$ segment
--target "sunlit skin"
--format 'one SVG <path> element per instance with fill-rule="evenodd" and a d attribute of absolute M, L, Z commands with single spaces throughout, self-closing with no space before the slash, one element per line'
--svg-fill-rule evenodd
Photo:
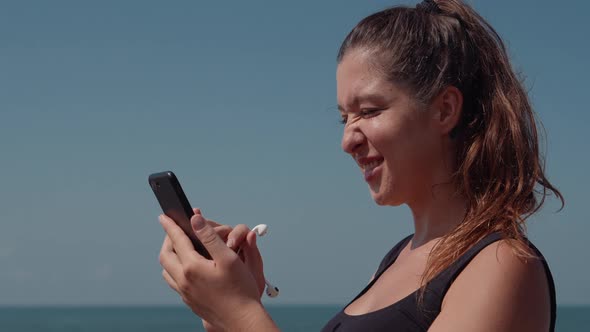
<path fill-rule="evenodd" d="M 352 156 L 368 184 L 371 195 L 377 204 L 395 206 L 406 204 L 412 209 L 416 231 L 413 246 L 419 246 L 446 233 L 460 221 L 465 211 L 465 201 L 454 193 L 454 187 L 450 182 L 454 166 L 452 160 L 454 145 L 448 134 L 459 118 L 462 98 L 458 90 L 452 89 L 434 100 L 432 104 L 423 106 L 411 98 L 410 93 L 387 80 L 370 62 L 371 53 L 360 50 L 347 54 L 337 67 L 337 99 L 342 118 L 345 123 L 342 141 L 342 149 Z M 380 163 L 374 168 L 375 163 Z"/>

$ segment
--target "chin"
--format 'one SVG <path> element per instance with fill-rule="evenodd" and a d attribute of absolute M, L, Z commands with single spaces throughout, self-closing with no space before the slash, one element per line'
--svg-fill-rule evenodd
<path fill-rule="evenodd" d="M 373 199 L 377 205 L 382 206 L 399 206 L 403 204 L 403 202 L 397 197 L 396 196 L 389 192 L 377 192 L 371 191 L 371 194 Z"/>
<path fill-rule="evenodd" d="M 400 206 L 404 203 L 392 201 L 380 200 L 375 200 L 376 204 L 380 206 L 393 206 L 395 207 Z"/>
<path fill-rule="evenodd" d="M 385 195 L 379 194 L 381 193 L 376 193 L 372 192 L 372 197 L 376 204 L 380 206 L 385 206 L 394 205 L 393 203 L 392 205 L 391 199 Z"/>

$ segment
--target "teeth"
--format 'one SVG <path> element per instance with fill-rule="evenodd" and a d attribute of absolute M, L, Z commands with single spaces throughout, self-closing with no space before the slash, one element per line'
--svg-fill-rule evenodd
<path fill-rule="evenodd" d="M 376 160 L 372 162 L 367 164 L 364 164 L 363 167 L 364 170 L 370 170 L 378 166 L 382 161 L 380 160 Z"/>

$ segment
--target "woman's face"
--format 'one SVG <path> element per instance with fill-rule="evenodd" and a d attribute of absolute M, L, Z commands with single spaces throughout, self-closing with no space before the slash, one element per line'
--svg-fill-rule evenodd
<path fill-rule="evenodd" d="M 380 205 L 394 205 L 418 203 L 427 195 L 431 194 L 432 186 L 436 180 L 441 161 L 440 136 L 434 125 L 432 111 L 419 109 L 406 91 L 386 80 L 380 72 L 371 67 L 369 60 L 370 53 L 366 52 L 351 50 L 341 61 L 337 69 L 337 99 L 342 118 L 345 123 L 341 147 L 354 158 L 369 186 L 373 199 Z"/>

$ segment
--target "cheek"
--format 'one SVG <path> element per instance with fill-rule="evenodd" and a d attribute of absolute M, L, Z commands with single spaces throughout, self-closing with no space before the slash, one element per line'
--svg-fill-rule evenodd
<path fill-rule="evenodd" d="M 432 143 L 427 133 L 418 128 L 412 128 L 408 127 L 402 128 L 392 127 L 382 131 L 374 138 L 380 143 L 376 147 L 385 158 L 388 165 L 394 176 L 397 172 L 400 178 L 413 179 L 425 171 L 430 167 L 432 154 Z"/>
<path fill-rule="evenodd" d="M 364 123 L 363 130 L 368 140 L 381 155 L 385 157 L 387 162 L 396 168 L 413 168 L 418 167 L 420 162 L 425 162 L 426 157 L 431 153 L 432 147 L 432 140 L 427 123 L 423 118 L 415 116 L 412 112 L 417 111 L 397 112 L 386 112 L 376 118 L 370 119 Z"/>
<path fill-rule="evenodd" d="M 399 126 L 395 125 L 395 121 L 380 121 L 372 121 L 367 124 L 367 137 L 378 151 L 383 155 L 387 155 L 396 150 L 400 143 L 403 143 L 403 129 Z"/>

